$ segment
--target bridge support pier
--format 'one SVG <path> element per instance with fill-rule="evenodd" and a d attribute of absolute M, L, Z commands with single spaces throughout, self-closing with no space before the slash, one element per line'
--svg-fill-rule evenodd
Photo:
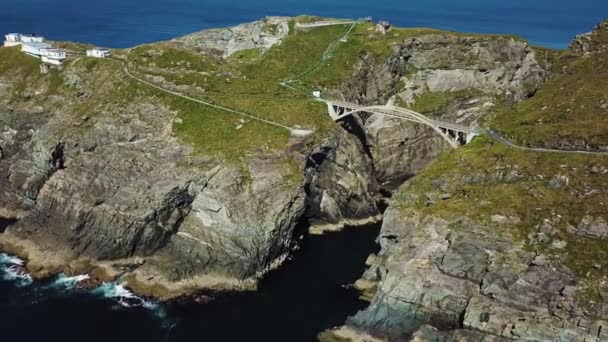
<path fill-rule="evenodd" d="M 333 104 L 332 104 L 328 102 L 327 104 L 328 110 L 328 112 L 331 118 L 335 121 L 339 119 L 339 116 Z"/>

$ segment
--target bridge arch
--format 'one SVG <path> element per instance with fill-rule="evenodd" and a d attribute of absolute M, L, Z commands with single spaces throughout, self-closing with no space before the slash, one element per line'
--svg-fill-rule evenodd
<path fill-rule="evenodd" d="M 451 147 L 456 148 L 471 141 L 477 134 L 474 130 L 466 126 L 433 120 L 417 112 L 406 109 L 393 106 L 380 105 L 370 106 L 361 106 L 344 102 L 337 102 L 327 101 L 329 114 L 335 122 L 354 114 L 361 113 L 369 113 L 383 115 L 398 118 L 404 120 L 423 124 L 431 128 L 445 140 Z"/>

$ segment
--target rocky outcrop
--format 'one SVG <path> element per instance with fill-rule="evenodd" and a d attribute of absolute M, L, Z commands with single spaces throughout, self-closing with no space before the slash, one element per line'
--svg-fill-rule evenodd
<path fill-rule="evenodd" d="M 239 51 L 253 49 L 266 50 L 279 43 L 289 34 L 289 23 L 292 18 L 286 17 L 268 17 L 259 21 L 239 25 L 231 28 L 207 30 L 185 36 L 174 40 L 196 50 L 226 58 Z"/>
<path fill-rule="evenodd" d="M 300 233 L 295 229 L 310 205 L 312 218 L 331 223 L 377 215 L 375 183 L 371 181 L 373 169 L 359 142 L 341 130 L 326 139 L 320 147 L 308 144 L 297 145 L 289 152 L 253 155 L 241 166 L 214 158 L 193 156 L 189 148 L 170 134 L 175 113 L 160 105 L 141 100 L 114 116 L 87 117 L 76 125 L 63 115 L 7 113 L 0 116 L 0 134 L 3 157 L 0 161 L 3 216 L 21 218 L 0 235 L 0 247 L 28 258 L 28 267 L 36 275 L 43 276 L 69 268 L 73 272 L 98 266 L 111 277 L 119 276 L 140 292 L 166 298 L 203 288 L 220 289 L 254 289 L 258 278 L 281 263 L 294 246 Z"/>
<path fill-rule="evenodd" d="M 455 215 L 453 220 L 440 219 L 432 216 L 422 217 L 415 213 L 408 215 L 396 208 L 390 208 L 386 213 L 380 239 L 382 250 L 375 268 L 366 273 L 367 277 L 381 280 L 379 290 L 369 308 L 359 313 L 348 322 L 351 326 L 374 332 L 395 340 L 411 336 L 437 339 L 440 335 L 432 328 L 420 328 L 429 323 L 442 330 L 454 330 L 449 334 L 478 336 L 473 340 L 494 339 L 525 340 L 583 340 L 607 337 L 602 329 L 607 322 L 587 320 L 574 297 L 576 280 L 574 274 L 562 264 L 555 263 L 526 250 L 523 244 L 515 242 L 509 235 L 504 235 L 493 229 Z M 491 238 L 487 235 L 490 231 L 495 232 Z"/>
<path fill-rule="evenodd" d="M 448 144 L 430 128 L 423 125 L 414 124 L 402 120 L 381 115 L 371 115 L 365 122 L 366 141 L 373 159 L 377 178 L 384 188 L 389 190 L 399 185 L 408 178 L 413 176 L 423 169 L 442 152 L 450 148 Z"/>
<path fill-rule="evenodd" d="M 432 113 L 424 113 L 447 121 L 470 125 L 488 113 L 494 105 L 495 96 L 502 96 L 512 101 L 519 101 L 533 95 L 547 77 L 547 71 L 537 60 L 535 52 L 526 42 L 517 39 L 505 37 L 465 36 L 447 33 L 426 35 L 409 39 L 393 47 L 393 51 L 381 64 L 377 64 L 372 54 L 364 55 L 359 62 L 352 80 L 340 89 L 341 94 L 350 101 L 365 104 L 385 104 L 389 102 L 398 102 L 405 106 L 413 104 L 424 94 L 438 93 L 446 99 L 445 105 L 434 108 Z M 365 132 L 365 141 L 369 146 L 380 183 L 390 185 L 399 182 L 422 169 L 440 153 L 450 147 L 439 139 L 433 131 L 427 127 L 376 114 L 369 116 L 363 116 L 358 120 Z M 471 93 L 466 96 L 457 96 L 464 91 Z"/>
<path fill-rule="evenodd" d="M 307 162 L 307 171 L 309 178 L 309 214 L 314 223 L 324 225 L 342 225 L 346 219 L 355 220 L 380 215 L 376 205 L 378 189 L 374 176 L 373 166 L 362 145 L 356 138 L 342 130 L 336 130 L 334 135 L 313 151 Z"/>
<path fill-rule="evenodd" d="M 570 49 L 574 52 L 578 54 L 603 53 L 608 52 L 608 20 L 605 20 L 594 28 L 592 32 L 591 32 L 576 36 L 576 37 L 570 44 Z"/>
<path fill-rule="evenodd" d="M 346 98 L 363 103 L 385 103 L 392 97 L 396 95 L 408 104 L 415 102 L 416 96 L 428 92 L 451 92 L 468 89 L 477 89 L 486 93 L 505 96 L 515 101 L 525 99 L 536 91 L 546 78 L 546 71 L 537 61 L 535 51 L 524 41 L 512 38 L 502 37 L 465 36 L 452 34 L 431 34 L 409 39 L 394 47 L 391 55 L 380 65 L 376 65 L 371 55 L 363 57 L 354 76 L 354 82 L 341 89 Z"/>

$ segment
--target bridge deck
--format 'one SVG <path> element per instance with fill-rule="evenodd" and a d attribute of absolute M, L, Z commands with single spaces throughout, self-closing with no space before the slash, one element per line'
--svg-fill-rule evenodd
<path fill-rule="evenodd" d="M 364 106 L 342 101 L 329 101 L 329 103 L 335 106 L 342 107 L 350 110 L 339 117 L 342 118 L 352 114 L 355 112 L 365 112 L 374 113 L 401 118 L 410 121 L 426 124 L 431 124 L 437 127 L 467 133 L 475 133 L 471 127 L 463 125 L 452 123 L 431 119 L 419 113 L 403 108 L 391 106 L 384 106 L 380 105 L 374 106 Z"/>

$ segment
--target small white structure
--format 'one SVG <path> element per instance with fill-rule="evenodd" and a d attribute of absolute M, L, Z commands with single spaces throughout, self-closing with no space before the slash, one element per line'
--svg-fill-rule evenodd
<path fill-rule="evenodd" d="M 21 35 L 20 38 L 21 42 L 24 43 L 43 43 L 45 40 L 45 38 L 41 36 L 33 35 Z"/>
<path fill-rule="evenodd" d="M 22 42 L 21 45 L 21 51 L 29 55 L 34 57 L 39 58 L 42 56 L 42 50 L 46 49 L 50 49 L 52 47 L 48 44 L 43 42 Z"/>
<path fill-rule="evenodd" d="M 6 47 L 16 46 L 21 44 L 21 34 L 17 33 L 12 33 L 5 35 L 4 47 L 5 46 Z"/>
<path fill-rule="evenodd" d="M 67 58 L 67 53 L 65 50 L 59 49 L 50 48 L 46 48 L 40 50 L 42 62 L 54 65 L 61 65 Z"/>
<path fill-rule="evenodd" d="M 41 36 L 30 34 L 9 33 L 5 37 L 4 46 L 21 46 L 21 51 L 33 57 L 40 58 L 43 63 L 58 66 L 62 64 L 67 58 L 67 53 L 65 50 L 52 48 L 52 46 L 45 42 L 45 38 Z"/>
<path fill-rule="evenodd" d="M 10 33 L 10 34 L 5 35 L 4 47 L 5 46 L 7 47 L 20 45 L 24 43 L 42 43 L 46 40 L 44 37 L 35 35 L 27 35 L 16 33 Z"/>
<path fill-rule="evenodd" d="M 321 91 L 313 91 L 313 96 L 316 98 L 321 98 Z"/>
<path fill-rule="evenodd" d="M 87 50 L 85 54 L 89 57 L 102 58 L 106 58 L 111 56 L 110 50 L 97 47 L 95 47 L 95 48 Z"/>

